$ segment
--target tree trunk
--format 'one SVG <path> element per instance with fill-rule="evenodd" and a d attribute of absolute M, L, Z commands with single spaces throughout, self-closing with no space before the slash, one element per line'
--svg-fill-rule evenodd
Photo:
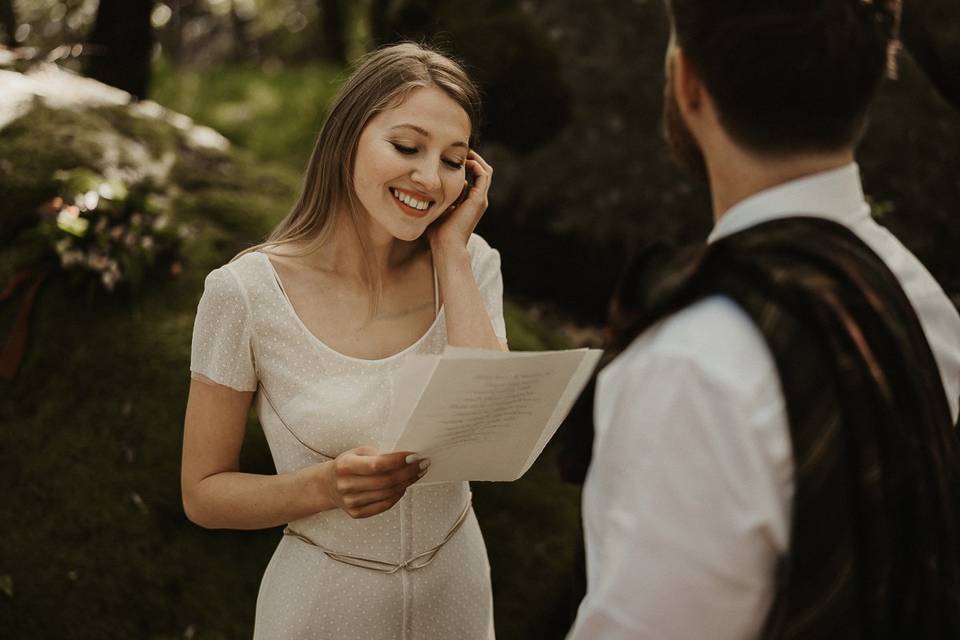
<path fill-rule="evenodd" d="M 129 92 L 138 99 L 144 99 L 148 93 L 153 36 L 150 19 L 154 0 L 100 0 L 95 24 L 87 40 L 89 54 L 86 70 L 88 76 Z"/>
<path fill-rule="evenodd" d="M 259 59 L 258 43 L 250 36 L 249 25 L 251 21 L 250 19 L 241 15 L 236 9 L 235 3 L 231 3 L 230 14 L 234 37 L 234 59 L 241 61 L 255 60 Z"/>
<path fill-rule="evenodd" d="M 322 25 L 321 36 L 322 40 L 321 45 L 323 59 L 338 65 L 346 65 L 346 51 L 345 22 L 342 0 L 318 0 Z"/>
<path fill-rule="evenodd" d="M 0 24 L 3 28 L 4 36 L 0 43 L 5 44 L 10 47 L 16 47 L 16 42 L 15 35 L 17 27 L 17 23 L 15 11 L 12 0 L 0 0 Z"/>

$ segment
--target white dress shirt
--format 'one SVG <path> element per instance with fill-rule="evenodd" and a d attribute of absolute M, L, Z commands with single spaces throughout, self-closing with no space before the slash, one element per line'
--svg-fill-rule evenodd
<path fill-rule="evenodd" d="M 583 494 L 588 589 L 568 640 L 639 638 L 662 640 L 737 639 L 757 637 L 774 596 L 774 575 L 777 558 L 788 550 L 793 474 L 789 428 L 775 364 L 763 338 L 749 317 L 727 297 L 714 295 L 658 323 L 638 339 L 600 374 L 597 384 L 593 457 Z M 709 237 L 711 241 L 775 218 L 804 214 L 833 220 L 849 227 L 884 260 L 900 281 L 919 317 L 936 358 L 955 422 L 960 398 L 960 317 L 933 277 L 893 235 L 873 221 L 862 191 L 857 164 L 782 184 L 742 201 L 723 216 Z"/>

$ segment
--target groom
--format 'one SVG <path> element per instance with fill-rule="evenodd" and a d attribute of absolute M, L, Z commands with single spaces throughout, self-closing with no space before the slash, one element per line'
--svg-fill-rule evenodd
<path fill-rule="evenodd" d="M 871 217 L 854 157 L 876 89 L 895 62 L 901 6 L 893 0 L 668 0 L 672 37 L 666 56 L 665 122 L 671 146 L 682 163 L 709 181 L 716 224 L 706 246 L 671 257 L 659 255 L 624 280 L 614 319 L 625 351 L 598 376 L 593 457 L 583 496 L 588 586 L 570 640 L 637 638 L 960 638 L 960 455 L 955 431 L 960 395 L 960 318 L 943 291 L 915 257 Z"/>

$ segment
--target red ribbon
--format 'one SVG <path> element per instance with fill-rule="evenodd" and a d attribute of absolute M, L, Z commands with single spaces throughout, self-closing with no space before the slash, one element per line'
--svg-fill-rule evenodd
<path fill-rule="evenodd" d="M 11 380 L 15 377 L 25 352 L 29 329 L 29 318 L 40 286 L 49 273 L 49 270 L 39 271 L 24 269 L 14 274 L 0 295 L 0 302 L 11 298 L 21 284 L 27 283 L 27 288 L 14 322 L 0 353 L 0 378 Z"/>

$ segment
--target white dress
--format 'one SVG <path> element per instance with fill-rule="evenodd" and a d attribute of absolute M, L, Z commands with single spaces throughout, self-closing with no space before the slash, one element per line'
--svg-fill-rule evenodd
<path fill-rule="evenodd" d="M 254 638 L 265 640 L 306 639 L 366 640 L 409 639 L 486 639 L 494 637 L 489 566 L 481 533 L 469 501 L 468 483 L 445 483 L 420 487 L 413 485 L 392 509 L 367 519 L 353 519 L 340 510 L 323 512 L 292 522 L 267 566 L 258 594 Z M 237 390 L 257 391 L 254 401 L 278 473 L 285 473 L 330 459 L 343 451 L 377 442 L 387 421 L 393 390 L 391 374 L 412 353 L 440 353 L 448 341 L 442 308 L 431 327 L 417 342 L 393 356 L 375 360 L 354 358 L 335 351 L 313 335 L 295 313 L 266 254 L 253 251 L 208 274 L 194 325 L 190 371 Z M 505 340 L 499 253 L 475 234 L 468 243 L 473 271 L 496 334 Z"/>

